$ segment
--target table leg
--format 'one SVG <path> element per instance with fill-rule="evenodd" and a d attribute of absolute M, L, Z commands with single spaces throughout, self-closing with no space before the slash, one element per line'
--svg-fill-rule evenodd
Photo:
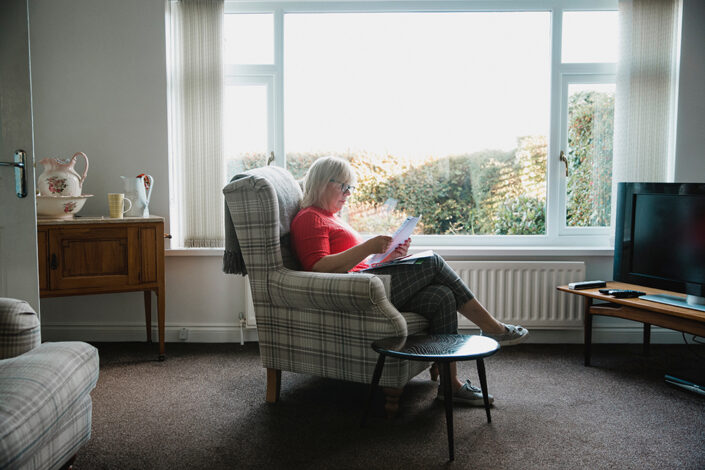
<path fill-rule="evenodd" d="M 447 427 L 449 454 L 449 460 L 454 461 L 454 442 L 453 419 L 453 401 L 450 372 L 450 362 L 441 362 L 441 380 L 443 389 L 445 405 Z"/>
<path fill-rule="evenodd" d="M 146 290 L 143 292 L 144 296 L 144 300 L 145 318 L 147 334 L 147 342 L 150 343 L 152 342 L 151 319 L 151 308 L 152 294 L 151 290 Z"/>
<path fill-rule="evenodd" d="M 591 354 L 592 328 L 592 315 L 590 311 L 592 304 L 592 299 L 589 297 L 585 297 L 584 327 L 584 366 L 590 366 Z"/>
<path fill-rule="evenodd" d="M 362 421 L 361 426 L 365 426 L 370 407 L 373 399 L 374 394 L 377 388 L 382 374 L 383 368 L 385 361 L 385 356 L 382 354 L 380 354 L 374 371 L 371 385 L 370 389 L 370 393 L 364 413 Z"/>
<path fill-rule="evenodd" d="M 647 323 L 644 323 L 643 330 L 643 354 L 647 356 L 649 355 L 650 351 L 650 340 L 651 328 L 651 324 Z"/>
<path fill-rule="evenodd" d="M 478 358 L 477 361 L 478 372 L 480 380 L 481 387 L 487 418 L 488 423 L 491 423 L 490 403 L 489 402 L 488 392 L 484 362 L 482 358 Z"/>
<path fill-rule="evenodd" d="M 159 360 L 163 361 L 165 358 L 165 290 L 162 286 L 162 288 L 158 288 L 156 292 L 157 296 L 158 318 L 159 346 Z"/>

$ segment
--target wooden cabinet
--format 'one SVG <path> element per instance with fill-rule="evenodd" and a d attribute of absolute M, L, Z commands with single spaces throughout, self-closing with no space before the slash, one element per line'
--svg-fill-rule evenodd
<path fill-rule="evenodd" d="M 50 297 L 138 291 L 144 291 L 145 316 L 147 331 L 147 340 L 151 342 L 151 293 L 155 292 L 158 304 L 159 358 L 164 359 L 165 284 L 164 279 L 164 222 L 162 217 L 109 219 L 87 217 L 67 220 L 43 219 L 38 220 L 38 240 L 40 297 Z"/>

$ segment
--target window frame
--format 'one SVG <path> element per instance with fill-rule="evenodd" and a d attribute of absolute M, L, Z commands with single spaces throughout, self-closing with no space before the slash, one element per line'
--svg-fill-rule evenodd
<path fill-rule="evenodd" d="M 616 84 L 616 74 L 606 74 L 563 73 L 561 77 L 560 144 L 560 151 L 564 151 L 568 154 L 568 91 L 571 84 Z M 609 236 L 611 232 L 611 226 L 605 227 L 574 227 L 568 226 L 566 222 L 567 210 L 567 201 L 566 194 L 567 178 L 565 175 L 565 169 L 561 161 L 561 165 L 558 177 L 559 181 L 559 197 L 558 201 L 559 205 L 559 236 L 574 236 L 581 235 L 604 236 Z"/>
<path fill-rule="evenodd" d="M 235 66 L 231 65 L 225 67 L 225 73 L 224 86 L 264 86 L 266 95 L 267 135 L 267 147 L 264 153 L 269 156 L 270 152 L 275 152 L 275 118 L 276 114 L 275 107 L 275 94 L 274 89 L 275 77 L 273 71 L 270 66 Z"/>
<path fill-rule="evenodd" d="M 563 247 L 612 248 L 613 227 L 568 227 L 565 222 L 565 172 L 557 156 L 567 143 L 566 128 L 563 109 L 567 110 L 567 82 L 577 77 L 616 80 L 616 63 L 562 63 L 562 28 L 563 12 L 586 11 L 617 11 L 618 0 L 458 0 L 422 1 L 410 0 L 388 1 L 292 1 L 264 2 L 225 0 L 225 14 L 270 13 L 274 19 L 274 63 L 265 65 L 225 65 L 226 80 L 267 76 L 271 81 L 272 94 L 268 112 L 268 141 L 272 142 L 276 165 L 286 168 L 284 133 L 284 31 L 286 15 L 300 13 L 349 13 L 460 12 L 544 11 L 551 14 L 550 123 L 548 141 L 546 204 L 546 233 L 542 235 L 414 235 L 415 247 L 466 247 L 477 246 L 500 247 Z"/>

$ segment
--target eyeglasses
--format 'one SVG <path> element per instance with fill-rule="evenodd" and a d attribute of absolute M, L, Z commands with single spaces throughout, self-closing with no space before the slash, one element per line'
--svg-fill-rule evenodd
<path fill-rule="evenodd" d="M 347 192 L 351 193 L 355 190 L 355 186 L 343 183 L 340 182 L 330 178 L 329 182 L 335 183 L 339 185 L 341 190 L 343 194 Z"/>

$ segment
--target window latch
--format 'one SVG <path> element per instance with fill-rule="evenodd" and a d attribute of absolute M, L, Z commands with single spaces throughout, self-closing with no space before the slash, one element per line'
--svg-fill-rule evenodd
<path fill-rule="evenodd" d="M 568 161 L 563 150 L 560 151 L 559 160 L 565 164 L 565 176 L 568 177 L 569 175 L 568 165 Z"/>

